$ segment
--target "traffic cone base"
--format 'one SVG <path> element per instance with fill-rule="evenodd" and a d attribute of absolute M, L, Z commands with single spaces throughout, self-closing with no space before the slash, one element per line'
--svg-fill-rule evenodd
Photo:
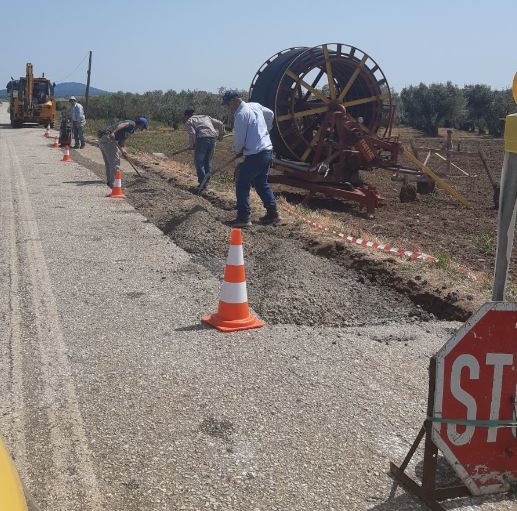
<path fill-rule="evenodd" d="M 118 168 L 115 172 L 113 188 L 111 194 L 107 196 L 113 198 L 124 198 L 126 197 L 123 192 L 121 182 L 121 173 L 119 169 Z"/>
<path fill-rule="evenodd" d="M 62 161 L 66 162 L 71 161 L 70 151 L 69 150 L 69 146 L 65 146 L 64 154 L 63 157 Z"/>
<path fill-rule="evenodd" d="M 223 332 L 227 332 L 263 327 L 265 323 L 251 314 L 248 306 L 245 275 L 244 262 L 242 247 L 242 237 L 241 230 L 237 228 L 232 228 L 231 239 L 227 262 L 224 273 L 224 280 L 221 291 L 218 309 L 216 313 L 202 317 L 201 321 L 210 325 Z"/>
<path fill-rule="evenodd" d="M 58 147 L 59 149 L 58 137 L 55 137 L 53 146 L 52 147 L 57 149 Z"/>
<path fill-rule="evenodd" d="M 201 321 L 210 325 L 223 332 L 227 332 L 250 329 L 263 327 L 265 323 L 251 314 L 245 319 L 229 320 L 222 319 L 218 312 L 210 315 L 201 317 Z"/>

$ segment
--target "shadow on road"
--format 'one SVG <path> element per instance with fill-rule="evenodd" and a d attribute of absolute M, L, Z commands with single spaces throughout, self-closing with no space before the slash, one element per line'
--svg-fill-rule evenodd
<path fill-rule="evenodd" d="M 78 180 L 76 181 L 65 181 L 62 183 L 67 184 L 76 184 L 77 186 L 81 186 L 97 184 L 104 184 L 103 181 L 99 180 L 90 180 L 86 181 L 82 180 L 83 181 Z"/>
<path fill-rule="evenodd" d="M 178 332 L 187 331 L 197 331 L 206 329 L 211 328 L 203 324 L 200 323 L 198 324 L 193 325 L 177 328 L 174 330 Z"/>

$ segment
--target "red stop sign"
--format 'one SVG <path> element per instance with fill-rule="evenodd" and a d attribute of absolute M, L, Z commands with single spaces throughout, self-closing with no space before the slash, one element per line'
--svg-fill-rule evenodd
<path fill-rule="evenodd" d="M 489 302 L 481 307 L 436 354 L 436 375 L 432 437 L 434 442 L 471 492 L 476 495 L 507 491 L 517 482 L 517 366 L 517 303 Z"/>

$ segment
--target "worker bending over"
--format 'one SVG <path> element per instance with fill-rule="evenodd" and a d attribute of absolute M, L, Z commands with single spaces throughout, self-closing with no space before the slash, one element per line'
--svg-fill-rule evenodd
<path fill-rule="evenodd" d="M 197 173 L 198 183 L 202 183 L 206 175 L 212 171 L 212 161 L 216 143 L 216 138 L 221 141 L 225 133 L 224 124 L 219 120 L 206 115 L 196 114 L 194 108 L 189 108 L 184 111 L 184 120 L 188 138 L 189 147 L 194 150 L 194 161 Z"/>
<path fill-rule="evenodd" d="M 125 147 L 126 141 L 128 137 L 137 131 L 147 130 L 148 126 L 148 120 L 144 117 L 139 117 L 133 120 L 125 120 L 112 125 L 98 132 L 99 141 L 99 145 L 105 164 L 107 184 L 110 188 L 113 188 L 115 172 L 120 166 L 120 154 L 125 158 L 128 156 Z"/>

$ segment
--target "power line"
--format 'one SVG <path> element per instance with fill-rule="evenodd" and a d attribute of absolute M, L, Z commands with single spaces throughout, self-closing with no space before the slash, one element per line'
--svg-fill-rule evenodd
<path fill-rule="evenodd" d="M 60 80 L 55 80 L 58 82 L 62 82 L 66 80 L 69 77 L 76 72 L 79 67 L 83 64 L 88 57 L 89 54 L 86 54 L 80 62 L 75 68 L 74 70 L 70 72 L 70 73 Z"/>

